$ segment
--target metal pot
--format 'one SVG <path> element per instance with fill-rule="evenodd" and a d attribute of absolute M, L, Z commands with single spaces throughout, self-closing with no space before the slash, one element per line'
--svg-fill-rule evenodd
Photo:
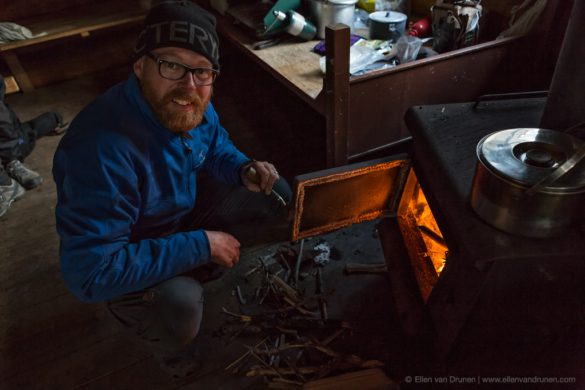
<path fill-rule="evenodd" d="M 392 40 L 397 41 L 405 32 L 407 17 L 406 15 L 398 12 L 390 11 L 377 11 L 379 12 L 374 12 L 369 15 L 370 26 L 369 33 L 369 39 Z"/>
<path fill-rule="evenodd" d="M 534 128 L 519 128 L 499 131 L 486 136 L 477 145 L 477 164 L 471 192 L 471 206 L 478 215 L 489 224 L 506 232 L 531 237 L 546 237 L 558 235 L 574 224 L 584 220 L 585 213 L 585 142 L 567 134 L 550 130 Z"/>
<path fill-rule="evenodd" d="M 342 23 L 347 25 L 353 30 L 353 20 L 355 9 L 355 5 L 358 0 L 308 0 L 310 17 L 317 27 L 317 36 L 321 39 L 325 39 L 325 27 L 331 24 Z"/>

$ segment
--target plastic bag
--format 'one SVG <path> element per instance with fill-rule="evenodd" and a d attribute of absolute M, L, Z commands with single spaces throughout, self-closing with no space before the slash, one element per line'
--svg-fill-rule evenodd
<path fill-rule="evenodd" d="M 29 29 L 23 26 L 10 22 L 2 22 L 0 25 L 0 43 L 4 43 L 21 40 L 33 38 L 33 34 Z"/>
<path fill-rule="evenodd" d="M 370 48 L 365 46 L 359 45 L 353 45 L 350 49 L 350 56 L 349 73 L 352 75 L 356 74 L 367 66 L 373 63 L 387 58 L 381 51 Z M 322 72 L 325 73 L 326 71 L 326 57 L 320 57 L 320 67 Z"/>
<path fill-rule="evenodd" d="M 399 59 L 401 64 L 416 60 L 418 54 L 423 42 L 420 38 L 408 35 L 404 35 L 399 38 L 396 44 L 397 51 L 397 55 Z"/>
<path fill-rule="evenodd" d="M 362 69 L 371 64 L 378 61 L 385 59 L 384 53 L 365 46 L 354 44 L 350 49 L 350 56 L 349 73 L 353 75 Z"/>
<path fill-rule="evenodd" d="M 396 50 L 395 45 L 391 44 L 387 41 L 381 41 L 377 40 L 371 41 L 361 39 L 350 47 L 350 55 L 349 74 L 354 75 L 360 73 L 370 65 L 376 62 L 389 59 L 396 56 Z M 320 68 L 324 74 L 326 71 L 326 57 L 320 57 Z"/>

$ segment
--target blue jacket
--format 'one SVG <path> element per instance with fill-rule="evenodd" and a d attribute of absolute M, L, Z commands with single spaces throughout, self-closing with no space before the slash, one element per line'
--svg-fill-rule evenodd
<path fill-rule="evenodd" d="M 201 124 L 189 132 L 191 139 L 172 132 L 162 126 L 142 96 L 136 77 L 132 75 L 127 81 L 112 88 L 84 109 L 73 121 L 67 133 L 62 139 L 54 157 L 53 176 L 57 186 L 56 224 L 61 240 L 60 248 L 61 270 L 68 288 L 81 300 L 92 302 L 107 300 L 154 285 L 209 261 L 210 255 L 209 243 L 203 230 L 177 232 L 183 220 L 193 209 L 196 198 L 196 178 L 199 171 L 204 170 L 214 177 L 228 184 L 240 185 L 239 168 L 249 159 L 232 144 L 225 129 L 221 126 L 213 106 L 209 104 Z"/>

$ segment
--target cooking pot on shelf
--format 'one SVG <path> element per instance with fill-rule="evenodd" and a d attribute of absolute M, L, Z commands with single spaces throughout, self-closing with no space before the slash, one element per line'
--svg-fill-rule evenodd
<path fill-rule="evenodd" d="M 369 39 L 392 40 L 396 41 L 404 34 L 406 25 L 407 17 L 406 15 L 399 12 L 389 11 L 378 11 L 370 14 L 369 17 L 370 24 L 369 35 Z"/>
<path fill-rule="evenodd" d="M 355 5 L 358 0 L 308 0 L 310 19 L 316 24 L 317 30 L 317 36 L 321 39 L 325 39 L 325 27 L 330 24 L 343 23 L 350 27 L 353 32 L 353 21 L 355 9 Z"/>
<path fill-rule="evenodd" d="M 478 216 L 491 225 L 509 233 L 531 237 L 546 237 L 559 235 L 569 227 L 585 219 L 585 143 L 579 139 L 561 132 L 536 128 L 519 128 L 499 131 L 485 136 L 477 145 L 477 164 L 471 192 L 471 206 Z"/>

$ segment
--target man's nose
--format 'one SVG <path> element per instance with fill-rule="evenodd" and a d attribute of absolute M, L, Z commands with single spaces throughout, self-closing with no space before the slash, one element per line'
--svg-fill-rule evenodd
<path fill-rule="evenodd" d="M 191 71 L 186 71 L 186 72 L 182 79 L 181 78 L 181 83 L 185 84 L 188 87 L 194 89 L 198 87 L 198 85 L 195 80 L 195 76 L 193 72 Z"/>

